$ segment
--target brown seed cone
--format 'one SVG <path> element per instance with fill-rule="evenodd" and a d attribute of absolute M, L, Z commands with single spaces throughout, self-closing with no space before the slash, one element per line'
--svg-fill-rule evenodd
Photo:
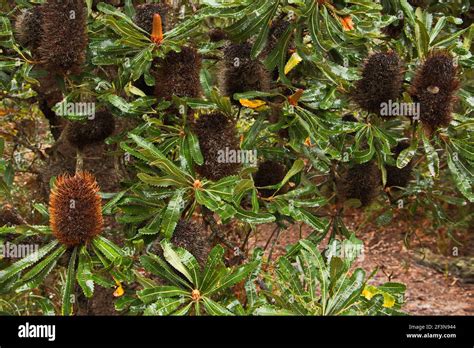
<path fill-rule="evenodd" d="M 230 150 L 239 150 L 239 143 L 236 130 L 235 123 L 220 112 L 216 112 L 211 114 L 201 115 L 197 121 L 193 124 L 193 129 L 197 136 L 204 159 L 204 163 L 200 166 L 196 166 L 196 172 L 208 179 L 216 181 L 224 177 L 236 174 L 240 167 L 240 163 L 220 163 L 219 158 L 220 151 L 226 151 L 226 147 Z"/>
<path fill-rule="evenodd" d="M 278 18 L 272 22 L 269 32 L 269 35 L 267 43 L 261 55 L 263 57 L 267 57 L 275 48 L 279 42 L 282 36 L 290 25 L 289 21 L 285 19 L 285 16 L 281 16 L 283 17 Z"/>
<path fill-rule="evenodd" d="M 400 169 L 396 166 L 386 165 L 387 178 L 386 187 L 394 187 L 392 186 L 401 187 L 406 187 L 408 184 L 411 178 L 413 166 L 413 160 L 411 160 L 406 166 Z M 393 150 L 395 161 L 401 152 L 410 146 L 410 143 L 407 141 L 401 141 Z"/>
<path fill-rule="evenodd" d="M 275 185 L 282 181 L 286 174 L 286 166 L 280 162 L 268 160 L 259 164 L 257 172 L 253 175 L 254 183 L 256 187 L 262 187 L 266 186 Z M 275 193 L 276 189 L 258 189 L 260 196 L 266 198 L 271 197 Z"/>
<path fill-rule="evenodd" d="M 398 24 L 392 23 L 389 25 L 381 29 L 381 32 L 387 36 L 393 39 L 398 39 L 403 31 L 404 25 L 404 19 L 398 19 Z"/>
<path fill-rule="evenodd" d="M 71 121 L 66 125 L 65 134 L 66 138 L 72 145 L 81 150 L 86 146 L 101 143 L 115 131 L 115 120 L 113 115 L 107 111 L 98 111 L 93 119 L 84 121 Z"/>
<path fill-rule="evenodd" d="M 252 46 L 249 42 L 239 44 L 231 44 L 224 49 L 224 59 L 220 64 L 220 69 L 219 88 L 223 96 L 229 96 L 234 103 L 232 96 L 237 93 L 256 90 L 265 92 L 270 90 L 271 86 L 271 79 L 270 74 L 263 64 L 258 60 L 252 60 L 250 55 Z"/>
<path fill-rule="evenodd" d="M 149 4 L 141 4 L 136 7 L 136 13 L 133 19 L 135 24 L 145 31 L 150 34 L 152 33 L 153 25 L 153 18 L 154 14 L 158 13 L 161 17 L 163 29 L 163 32 L 167 30 L 167 23 L 166 19 L 170 9 L 168 5 L 164 3 L 153 3 Z"/>
<path fill-rule="evenodd" d="M 12 206 L 8 204 L 5 204 L 0 210 L 0 227 L 7 225 L 12 226 L 25 224 L 26 222 Z"/>
<path fill-rule="evenodd" d="M 216 42 L 227 39 L 227 33 L 222 29 L 218 28 L 214 28 L 209 31 L 208 35 L 211 42 Z"/>
<path fill-rule="evenodd" d="M 197 260 L 201 266 L 205 264 L 210 250 L 210 245 L 208 241 L 208 237 L 206 231 L 202 225 L 192 221 L 180 220 L 175 229 L 171 241 L 174 245 L 185 249 L 191 253 Z"/>
<path fill-rule="evenodd" d="M 69 247 L 85 244 L 102 232 L 104 223 L 102 213 L 101 198 L 98 193 L 100 189 L 93 175 L 87 172 L 78 172 L 74 176 L 68 175 L 62 175 L 57 178 L 55 186 L 52 190 L 50 196 L 49 208 L 50 216 L 50 225 L 54 236 L 63 244 Z"/>
<path fill-rule="evenodd" d="M 446 127 L 451 123 L 453 105 L 456 100 L 455 93 L 459 87 L 459 81 L 457 78 L 457 67 L 454 66 L 454 59 L 450 53 L 442 51 L 434 51 L 428 56 L 421 67 L 417 71 L 411 85 L 410 93 L 414 101 L 420 103 L 420 119 L 426 130 L 430 133 L 441 127 Z"/>
<path fill-rule="evenodd" d="M 43 33 L 39 49 L 40 59 L 47 70 L 53 73 L 66 74 L 77 74 L 81 72 L 82 66 L 84 64 L 88 39 L 87 35 L 85 2 L 81 0 L 49 0 L 43 4 L 43 23 L 42 27 Z"/>
<path fill-rule="evenodd" d="M 403 69 L 401 61 L 397 53 L 391 51 L 387 53 L 375 53 L 369 56 L 364 65 L 362 72 L 362 78 L 355 82 L 355 87 L 351 94 L 354 101 L 364 110 L 380 115 L 382 103 L 387 103 L 391 100 L 393 102 L 398 99 L 402 91 L 403 73 Z"/>
<path fill-rule="evenodd" d="M 363 207 L 369 205 L 378 195 L 381 184 L 381 177 L 380 172 L 375 162 L 371 161 L 363 164 L 356 164 L 349 168 L 347 167 L 341 170 L 340 176 L 336 181 L 336 183 L 338 198 L 341 202 L 351 199 L 359 199 Z"/>
<path fill-rule="evenodd" d="M 164 59 L 158 62 L 159 67 L 155 71 L 155 97 L 170 100 L 173 96 L 197 98 L 201 96 L 202 92 L 200 81 L 200 73 L 202 62 L 201 57 L 195 48 L 191 47 L 182 47 L 180 52 L 176 52 L 172 51 L 168 53 Z"/>
<path fill-rule="evenodd" d="M 43 15 L 41 6 L 36 6 L 29 9 L 23 10 L 17 17 L 15 23 L 15 36 L 19 42 L 22 46 L 31 48 L 34 53 L 39 46 L 43 35 L 42 29 Z"/>

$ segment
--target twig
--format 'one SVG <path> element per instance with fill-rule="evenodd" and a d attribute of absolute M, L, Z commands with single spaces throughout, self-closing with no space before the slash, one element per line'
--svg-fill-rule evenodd
<path fill-rule="evenodd" d="M 202 205 L 202 210 L 203 218 L 204 222 L 209 226 L 212 232 L 210 239 L 212 239 L 216 237 L 226 246 L 234 251 L 238 250 L 240 252 L 240 248 L 231 242 L 226 239 L 220 229 L 214 217 L 213 212 L 206 207 Z M 245 256 L 241 254 L 241 258 L 245 258 Z"/>

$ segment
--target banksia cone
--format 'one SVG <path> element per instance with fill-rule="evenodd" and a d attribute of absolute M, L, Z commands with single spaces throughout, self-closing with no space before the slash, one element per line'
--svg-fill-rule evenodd
<path fill-rule="evenodd" d="M 43 6 L 43 23 L 42 27 L 43 33 L 39 50 L 41 60 L 49 72 L 57 72 L 61 74 L 66 74 L 71 73 L 75 74 L 80 73 L 81 67 L 85 61 L 85 54 L 88 40 L 87 36 L 85 2 L 81 0 L 48 0 Z"/>
<path fill-rule="evenodd" d="M 115 123 L 114 116 L 107 111 L 101 111 L 96 113 L 94 118 L 86 121 L 72 121 L 67 124 L 65 131 L 66 139 L 75 147 L 81 150 L 86 146 L 101 143 L 115 131 Z"/>
<path fill-rule="evenodd" d="M 394 51 L 386 53 L 376 53 L 369 56 L 364 65 L 362 72 L 362 78 L 355 83 L 355 88 L 351 95 L 353 99 L 362 109 L 380 115 L 381 107 L 381 103 L 388 103 L 390 100 L 395 101 L 400 95 L 402 90 L 403 74 L 402 64 L 399 57 Z"/>
<path fill-rule="evenodd" d="M 176 52 L 172 51 L 168 53 L 164 59 L 158 62 L 159 66 L 156 71 L 155 76 L 155 96 L 162 99 L 171 100 L 172 96 L 198 98 L 202 93 L 200 81 L 200 73 L 202 61 L 201 57 L 195 48 L 191 47 L 182 47 L 180 52 Z"/>
<path fill-rule="evenodd" d="M 342 118 L 342 121 L 345 122 L 358 122 L 357 118 L 352 114 L 348 113 L 349 114 L 345 114 Z"/>
<path fill-rule="evenodd" d="M 413 159 L 404 167 L 400 169 L 396 166 L 386 165 L 387 178 L 386 187 L 391 187 L 395 186 L 400 187 L 406 187 L 411 177 L 413 165 Z M 410 146 L 409 142 L 403 141 L 398 144 L 393 150 L 395 160 L 397 159 L 400 153 L 404 150 Z"/>
<path fill-rule="evenodd" d="M 286 166 L 279 162 L 268 160 L 259 164 L 257 172 L 253 176 L 255 187 L 261 187 L 275 185 L 282 181 L 286 174 Z M 260 196 L 266 198 L 270 197 L 277 191 L 274 189 L 258 189 Z"/>
<path fill-rule="evenodd" d="M 280 17 L 273 21 L 270 28 L 268 40 L 266 45 L 262 53 L 262 56 L 265 57 L 269 55 L 272 52 L 279 42 L 282 36 L 288 28 L 290 26 L 290 22 L 283 17 Z"/>
<path fill-rule="evenodd" d="M 42 35 L 42 21 L 43 23 L 42 6 L 35 6 L 35 7 L 22 11 L 20 15 L 16 18 L 15 27 L 15 35 L 18 41 L 22 46 L 31 48 L 32 50 L 36 50 L 39 46 L 41 41 Z"/>
<path fill-rule="evenodd" d="M 7 204 L 1 208 L 0 213 L 0 227 L 8 225 L 8 226 L 12 226 L 24 224 L 26 223 L 25 221 L 11 205 Z"/>
<path fill-rule="evenodd" d="M 368 162 L 363 164 L 356 164 L 349 168 L 345 168 L 336 182 L 338 197 L 341 202 L 351 199 L 359 199 L 363 207 L 369 205 L 378 194 L 381 182 L 381 177 L 380 172 L 375 162 Z"/>
<path fill-rule="evenodd" d="M 442 51 L 433 52 L 428 56 L 423 64 L 417 71 L 411 86 L 410 92 L 414 101 L 420 103 L 420 119 L 426 129 L 431 133 L 440 127 L 445 127 L 449 125 L 452 118 L 451 114 L 454 101 L 456 100 L 455 93 L 459 87 L 459 82 L 457 78 L 457 67 L 455 67 L 453 57 L 449 53 Z"/>
<path fill-rule="evenodd" d="M 204 265 L 206 262 L 208 254 L 210 250 L 210 245 L 208 241 L 206 232 L 202 225 L 195 222 L 190 221 L 180 220 L 177 225 L 172 236 L 171 241 L 175 246 L 181 247 L 185 249 L 191 253 L 196 258 L 200 265 Z"/>
<path fill-rule="evenodd" d="M 103 231 L 103 220 L 101 202 L 101 198 L 98 193 L 100 189 L 93 175 L 87 172 L 80 172 L 73 176 L 67 175 L 58 176 L 55 186 L 51 191 L 49 204 L 50 220 L 50 224 L 53 234 L 60 242 L 68 247 L 85 244 Z"/>
<path fill-rule="evenodd" d="M 136 7 L 136 13 L 133 19 L 135 24 L 148 33 L 151 34 L 153 29 L 153 22 L 154 14 L 159 14 L 162 22 L 163 30 L 166 31 L 166 18 L 170 9 L 168 5 L 164 3 L 153 3 L 151 4 L 143 4 Z"/>
<path fill-rule="evenodd" d="M 215 29 L 211 29 L 208 34 L 211 42 L 216 42 L 227 39 L 227 34 L 223 29 L 217 28 L 213 28 Z"/>
<path fill-rule="evenodd" d="M 221 65 L 219 84 L 220 83 L 219 89 L 224 96 L 228 96 L 232 98 L 233 94 L 256 90 L 264 92 L 270 90 L 270 74 L 259 60 L 252 60 L 250 55 L 252 47 L 250 43 L 232 44 L 224 48 L 224 59 Z"/>
<path fill-rule="evenodd" d="M 216 181 L 227 176 L 236 174 L 240 166 L 240 163 L 231 163 L 230 161 L 222 160 L 221 154 L 226 152 L 226 150 L 234 151 L 238 151 L 239 147 L 239 143 L 236 130 L 235 123 L 228 118 L 223 114 L 219 112 L 200 116 L 198 120 L 194 123 L 193 128 L 198 138 L 200 146 L 204 159 L 203 165 L 196 167 L 196 171 L 205 178 Z"/>
<path fill-rule="evenodd" d="M 381 29 L 381 32 L 387 36 L 393 39 L 395 39 L 399 38 L 403 30 L 404 26 L 404 19 L 398 19 L 398 24 L 392 23 L 389 25 Z"/>

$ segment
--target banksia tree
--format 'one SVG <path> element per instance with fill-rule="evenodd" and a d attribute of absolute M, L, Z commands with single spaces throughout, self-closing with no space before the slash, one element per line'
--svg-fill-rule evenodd
<path fill-rule="evenodd" d="M 271 86 L 270 74 L 263 64 L 257 59 L 252 59 L 250 53 L 253 46 L 248 42 L 237 44 L 229 44 L 224 50 L 224 58 L 221 64 L 221 68 L 219 80 L 219 88 L 222 94 L 226 96 L 232 97 L 235 93 L 239 93 L 256 90 L 265 92 L 270 90 Z"/>
<path fill-rule="evenodd" d="M 454 60 L 451 54 L 443 51 L 433 51 L 426 59 L 422 65 L 417 71 L 412 84 L 410 91 L 414 101 L 420 103 L 420 119 L 426 130 L 430 133 L 441 127 L 446 127 L 451 123 L 453 104 L 456 99 L 455 94 L 459 86 L 459 82 L 457 78 L 457 68 L 454 64 Z"/>
<path fill-rule="evenodd" d="M 402 168 L 398 168 L 397 166 L 388 165 L 384 168 L 386 168 L 387 176 L 386 187 L 406 187 L 410 181 L 413 169 L 413 160 L 411 160 L 406 166 Z M 398 143 L 396 147 L 393 150 L 395 161 L 401 152 L 410 146 L 409 142 L 403 141 Z"/>
<path fill-rule="evenodd" d="M 342 203 L 350 199 L 358 199 L 364 207 L 370 204 L 377 196 L 380 191 L 381 185 L 381 178 L 380 171 L 375 162 L 371 161 L 366 163 L 353 165 L 350 167 L 345 167 L 339 172 L 339 176 L 336 181 L 337 192 L 339 201 Z"/>
<path fill-rule="evenodd" d="M 77 74 L 81 72 L 82 66 L 85 62 L 86 49 L 88 40 L 87 36 L 85 3 L 81 0 L 47 0 L 43 6 L 43 20 L 42 29 L 43 33 L 39 49 L 40 59 L 46 69 L 53 73 L 68 74 Z"/>
<path fill-rule="evenodd" d="M 158 61 L 158 66 L 155 73 L 155 97 L 170 100 L 173 96 L 198 98 L 202 93 L 202 91 L 199 77 L 201 68 L 201 57 L 195 48 L 191 47 L 182 47 L 180 52 L 169 52 L 164 59 Z"/>
<path fill-rule="evenodd" d="M 276 161 L 268 160 L 259 164 L 257 172 L 256 171 L 253 177 L 255 186 L 258 188 L 258 192 L 261 197 L 267 198 L 273 195 L 276 191 L 276 189 L 266 189 L 261 187 L 276 185 L 281 182 L 285 176 L 287 171 L 285 165 Z"/>
<path fill-rule="evenodd" d="M 15 23 L 15 29 L 16 37 L 18 41 L 22 46 L 27 47 L 32 49 L 34 53 L 39 46 L 41 42 L 43 33 L 42 26 L 43 21 L 42 6 L 35 6 L 33 7 L 22 11 L 20 15 L 17 16 Z"/>
<path fill-rule="evenodd" d="M 74 176 L 64 175 L 58 177 L 50 195 L 49 209 L 50 215 L 50 225 L 54 236 L 58 239 L 60 243 L 68 247 L 76 246 L 87 243 L 102 232 L 104 223 L 103 221 L 101 199 L 99 192 L 99 187 L 93 175 L 87 172 L 78 172 Z"/>
<path fill-rule="evenodd" d="M 65 128 L 65 135 L 70 144 L 81 150 L 86 146 L 101 143 L 108 137 L 113 134 L 115 127 L 115 120 L 113 115 L 107 111 L 100 111 L 95 114 L 94 117 L 85 121 L 70 121 Z"/>
<path fill-rule="evenodd" d="M 380 115 L 382 103 L 387 103 L 391 100 L 393 102 L 398 99 L 402 91 L 403 73 L 403 69 L 401 61 L 398 55 L 393 51 L 386 53 L 375 53 L 369 56 L 365 62 L 362 71 L 362 78 L 355 83 L 355 87 L 351 94 L 353 99 L 363 110 Z"/>
<path fill-rule="evenodd" d="M 204 177 L 215 181 L 230 175 L 236 174 L 241 164 L 227 161 L 222 155 L 226 153 L 226 150 L 233 151 L 239 150 L 239 145 L 235 123 L 223 114 L 219 112 L 214 113 L 201 115 L 194 123 L 193 128 L 199 140 L 199 143 L 204 160 L 204 163 L 200 166 L 196 166 L 196 171 Z"/>

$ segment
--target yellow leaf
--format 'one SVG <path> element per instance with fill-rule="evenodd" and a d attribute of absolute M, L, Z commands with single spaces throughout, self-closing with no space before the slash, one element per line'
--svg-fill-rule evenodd
<path fill-rule="evenodd" d="M 390 308 L 394 306 L 395 304 L 395 298 L 391 295 L 387 293 L 384 292 L 383 294 L 384 300 L 383 306 L 387 308 Z"/>
<path fill-rule="evenodd" d="M 244 99 L 240 99 L 239 101 L 242 106 L 253 109 L 256 109 L 265 105 L 266 105 L 266 102 L 262 100 L 255 99 L 255 100 Z"/>
<path fill-rule="evenodd" d="M 286 64 L 284 70 L 284 74 L 286 75 L 302 61 L 302 59 L 298 54 L 297 52 L 294 52 Z"/>
<path fill-rule="evenodd" d="M 124 290 L 122 286 L 118 286 L 120 287 L 117 287 L 113 294 L 114 297 L 120 297 L 124 295 Z"/>

